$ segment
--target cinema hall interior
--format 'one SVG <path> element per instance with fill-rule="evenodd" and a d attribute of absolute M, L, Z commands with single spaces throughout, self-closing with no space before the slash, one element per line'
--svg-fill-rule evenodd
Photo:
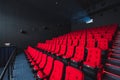
<path fill-rule="evenodd" d="M 0 80 L 120 80 L 120 0 L 0 0 Z"/>

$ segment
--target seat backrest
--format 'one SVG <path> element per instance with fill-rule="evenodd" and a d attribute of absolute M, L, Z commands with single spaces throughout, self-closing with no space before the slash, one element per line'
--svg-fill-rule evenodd
<path fill-rule="evenodd" d="M 56 46 L 57 45 L 53 44 L 51 50 L 52 53 L 54 53 L 56 48 Z"/>
<path fill-rule="evenodd" d="M 65 55 L 67 58 L 71 58 L 73 56 L 74 52 L 74 46 L 69 45 L 68 47 L 67 45 L 67 51 Z"/>
<path fill-rule="evenodd" d="M 87 42 L 87 46 L 86 47 L 90 48 L 91 47 L 95 47 L 95 39 L 88 39 Z"/>
<path fill-rule="evenodd" d="M 98 48 L 88 48 L 88 53 L 86 61 L 85 60 L 84 64 L 93 68 L 100 67 L 101 63 L 101 50 Z"/>
<path fill-rule="evenodd" d="M 55 59 L 54 64 L 53 70 L 50 76 L 50 79 L 48 80 L 62 80 L 63 71 L 64 65 L 63 63 L 57 60 L 56 61 Z"/>
<path fill-rule="evenodd" d="M 60 46 L 61 45 L 57 44 L 56 45 L 55 53 L 58 54 L 60 50 Z"/>
<path fill-rule="evenodd" d="M 47 60 L 47 56 L 48 55 L 44 54 L 43 53 L 41 61 L 39 65 L 39 68 L 44 68 L 45 65 Z"/>
<path fill-rule="evenodd" d="M 44 53 L 40 52 L 39 51 L 39 56 L 36 62 L 36 64 L 39 64 L 40 63 L 42 59 L 42 54 Z"/>
<path fill-rule="evenodd" d="M 85 45 L 85 39 L 80 39 L 79 41 L 79 45 L 78 46 L 84 47 Z"/>
<path fill-rule="evenodd" d="M 100 38 L 102 39 L 98 39 L 98 47 L 103 50 L 107 50 L 109 45 L 108 44 L 108 40 L 103 38 L 104 39 Z"/>
<path fill-rule="evenodd" d="M 72 46 L 73 45 L 74 46 L 78 46 L 79 42 L 79 40 L 78 39 L 74 39 L 73 42 Z"/>
<path fill-rule="evenodd" d="M 64 55 L 66 51 L 67 48 L 66 45 L 61 45 L 60 52 L 60 54 Z"/>
<path fill-rule="evenodd" d="M 49 56 L 47 59 L 47 62 L 45 67 L 43 71 L 46 75 L 50 75 L 51 69 L 52 71 L 53 63 L 53 58 Z"/>
<path fill-rule="evenodd" d="M 84 60 L 84 56 L 85 52 L 84 54 L 85 50 L 84 47 L 78 46 L 77 45 L 75 52 L 74 57 L 71 59 L 77 62 L 80 61 Z"/>
<path fill-rule="evenodd" d="M 51 52 L 52 44 L 49 44 L 48 49 L 49 52 Z"/>
<path fill-rule="evenodd" d="M 35 55 L 36 53 L 36 55 L 34 59 L 36 61 L 38 59 L 39 55 L 39 51 L 37 49 Z"/>
<path fill-rule="evenodd" d="M 72 41 L 73 43 L 72 39 L 68 38 L 67 46 L 68 45 L 72 45 Z"/>
<path fill-rule="evenodd" d="M 63 45 L 67 45 L 67 39 L 64 39 L 62 43 Z"/>
<path fill-rule="evenodd" d="M 69 66 L 68 67 L 67 65 L 66 70 L 65 80 L 84 80 L 84 74 L 79 70 L 73 67 Z"/>

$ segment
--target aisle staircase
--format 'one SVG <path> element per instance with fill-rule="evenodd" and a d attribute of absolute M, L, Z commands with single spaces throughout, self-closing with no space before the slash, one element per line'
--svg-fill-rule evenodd
<path fill-rule="evenodd" d="M 104 77 L 104 80 L 120 80 L 120 31 L 118 31 L 115 39 L 113 43 L 112 49 L 110 53 L 110 56 L 109 56 L 106 64 L 104 69 L 104 73 L 105 73 L 103 77 Z"/>

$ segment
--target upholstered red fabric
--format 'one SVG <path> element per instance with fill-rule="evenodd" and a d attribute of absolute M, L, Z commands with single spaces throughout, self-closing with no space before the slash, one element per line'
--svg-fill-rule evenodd
<path fill-rule="evenodd" d="M 42 59 L 39 65 L 40 70 L 42 67 L 43 69 L 45 65 L 47 60 L 47 56 L 48 55 L 44 54 L 42 55 Z"/>
<path fill-rule="evenodd" d="M 75 61 L 76 62 L 82 61 L 84 58 L 84 47 L 79 46 L 77 47 L 76 48 L 75 53 L 73 58 L 71 60 Z"/>
<path fill-rule="evenodd" d="M 54 63 L 54 67 L 51 75 L 49 80 L 62 80 L 63 71 L 64 65 L 63 63 L 57 60 L 55 60 Z"/>
<path fill-rule="evenodd" d="M 71 58 L 73 56 L 74 52 L 74 46 L 69 46 L 71 45 L 67 46 L 67 51 L 65 55 L 64 54 L 63 58 Z"/>
<path fill-rule="evenodd" d="M 92 68 L 101 67 L 101 50 L 98 48 L 88 48 L 88 53 L 86 61 L 85 60 L 84 65 L 86 65 L 92 67 Z"/>
<path fill-rule="evenodd" d="M 70 66 L 68 66 L 67 65 L 66 70 L 65 80 L 84 80 L 84 75 L 80 70 Z"/>
<path fill-rule="evenodd" d="M 61 45 L 60 51 L 58 55 L 57 53 L 57 56 L 60 56 L 65 54 L 66 52 L 67 46 L 65 45 Z"/>
<path fill-rule="evenodd" d="M 37 76 L 41 79 L 49 75 L 50 75 L 50 73 L 52 69 L 53 65 L 53 58 L 49 56 L 47 59 L 47 62 L 45 67 L 42 72 L 42 70 L 40 70 L 37 72 Z"/>
<path fill-rule="evenodd" d="M 108 40 L 103 38 L 99 39 L 98 40 L 98 47 L 103 50 L 107 50 L 109 45 L 108 44 Z"/>

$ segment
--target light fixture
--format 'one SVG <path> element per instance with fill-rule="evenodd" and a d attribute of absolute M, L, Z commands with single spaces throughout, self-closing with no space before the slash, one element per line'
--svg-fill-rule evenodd
<path fill-rule="evenodd" d="M 12 44 L 8 42 L 7 42 L 3 44 L 6 46 L 10 46 Z"/>
<path fill-rule="evenodd" d="M 91 20 L 86 21 L 86 24 L 93 23 L 93 19 L 89 19 Z"/>
<path fill-rule="evenodd" d="M 93 23 L 93 19 L 88 16 L 87 16 L 83 18 L 82 17 L 81 21 L 87 23 L 85 24 Z"/>

